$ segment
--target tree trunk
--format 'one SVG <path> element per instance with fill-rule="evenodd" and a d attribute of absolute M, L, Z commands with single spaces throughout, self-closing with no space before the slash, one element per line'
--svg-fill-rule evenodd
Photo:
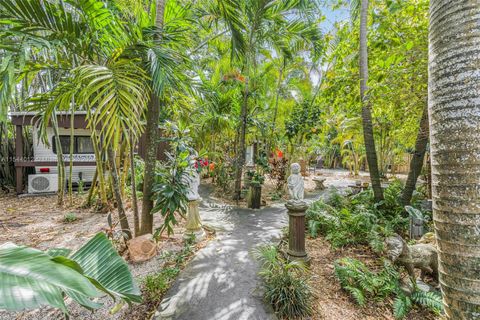
<path fill-rule="evenodd" d="M 367 159 L 374 197 L 377 202 L 383 200 L 383 191 L 381 187 L 380 176 L 375 145 L 372 121 L 371 107 L 367 93 L 368 89 L 367 85 L 368 79 L 368 65 L 367 30 L 368 9 L 369 1 L 367 0 L 362 0 L 361 4 L 360 27 L 360 90 L 362 105 L 362 114 L 363 132 Z"/>
<path fill-rule="evenodd" d="M 274 111 L 272 122 L 272 126 L 270 136 L 269 143 L 266 151 L 268 156 L 269 155 L 272 147 L 273 145 L 275 129 L 276 129 L 276 125 L 278 110 L 279 98 L 281 91 L 281 87 L 283 76 L 283 71 L 285 67 L 286 61 L 285 63 L 285 59 L 283 59 L 282 67 L 280 68 L 277 83 L 277 87 L 275 100 Z"/>
<path fill-rule="evenodd" d="M 68 187 L 69 203 L 71 207 L 73 204 L 73 159 L 75 138 L 74 131 L 74 101 L 72 101 L 72 105 L 70 113 L 70 136 L 69 155 L 70 159 L 69 160 L 69 172 Z"/>
<path fill-rule="evenodd" d="M 140 227 L 139 220 L 138 202 L 137 198 L 136 187 L 135 166 L 134 159 L 134 145 L 135 141 L 132 134 L 130 136 L 130 162 L 131 176 L 132 198 L 132 203 L 134 222 L 134 232 L 135 236 L 138 236 Z"/>
<path fill-rule="evenodd" d="M 160 110 L 160 99 L 156 93 L 152 93 L 147 107 L 146 122 L 146 129 L 145 133 L 146 137 L 145 146 L 146 150 L 145 159 L 145 165 L 143 191 L 142 208 L 139 236 L 153 232 L 153 217 L 151 212 L 153 208 L 152 191 L 155 180 L 155 171 L 157 156 L 157 145 L 159 132 L 158 125 Z M 163 27 L 165 0 L 157 0 L 156 5 L 156 20 L 155 25 L 158 29 Z"/>
<path fill-rule="evenodd" d="M 108 157 L 110 169 L 113 185 L 113 192 L 117 203 L 117 207 L 119 219 L 122 231 L 126 234 L 128 239 L 132 239 L 131 231 L 129 225 L 128 220 L 126 216 L 122 198 L 120 190 L 120 186 L 118 174 L 115 161 L 115 153 L 110 145 L 108 148 Z"/>
<path fill-rule="evenodd" d="M 414 155 L 413 156 L 410 163 L 410 167 L 408 177 L 402 195 L 402 202 L 404 206 L 409 205 L 414 191 L 416 187 L 416 183 L 422 169 L 428 142 L 429 129 L 428 120 L 428 109 L 427 105 L 425 105 L 420 123 L 420 125 L 416 140 Z"/>
<path fill-rule="evenodd" d="M 431 0 L 430 5 L 429 62 L 429 105 L 433 200 L 435 232 L 439 255 L 439 272 L 447 319 L 478 319 L 480 314 L 480 132 L 480 6 L 478 0 L 453 1 L 449 0 Z"/>
<path fill-rule="evenodd" d="M 239 144 L 237 152 L 237 161 L 236 174 L 234 200 L 240 200 L 241 196 L 241 185 L 243 170 L 243 166 L 245 162 L 245 156 L 246 152 L 245 148 L 246 134 L 247 121 L 248 109 L 248 99 L 249 91 L 248 87 L 249 83 L 249 79 L 246 77 L 245 84 L 244 99 L 241 110 L 241 118 Z"/>
<path fill-rule="evenodd" d="M 59 135 L 57 117 L 55 109 L 52 113 L 51 119 L 57 153 L 57 164 L 58 178 L 58 182 L 57 205 L 63 205 L 65 184 L 65 167 L 63 157 L 63 153 Z"/>
<path fill-rule="evenodd" d="M 160 110 L 159 98 L 154 94 L 152 94 L 148 105 L 147 116 L 146 133 L 145 131 L 146 139 L 145 165 L 144 172 L 143 194 L 141 220 L 139 234 L 140 235 L 148 234 L 153 232 L 153 217 L 151 212 L 153 208 L 152 192 L 155 180 L 155 171 L 157 156 L 158 126 L 158 122 Z"/>

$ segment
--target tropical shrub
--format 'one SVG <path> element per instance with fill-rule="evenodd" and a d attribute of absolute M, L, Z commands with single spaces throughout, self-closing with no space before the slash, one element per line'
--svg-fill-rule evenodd
<path fill-rule="evenodd" d="M 288 177 L 286 177 L 288 165 L 288 161 L 285 157 L 279 158 L 275 158 L 275 157 L 270 160 L 270 169 L 269 174 L 270 178 L 274 180 L 275 182 L 275 189 L 277 190 L 281 190 L 284 186 Z"/>
<path fill-rule="evenodd" d="M 408 228 L 408 217 L 405 215 L 403 207 L 400 203 L 400 197 L 402 190 L 401 185 L 397 182 L 393 182 L 385 191 L 385 200 L 379 203 L 374 202 L 373 193 L 370 189 L 356 195 L 344 196 L 335 191 L 329 196 L 327 200 L 320 200 L 312 204 L 306 213 L 308 232 L 311 237 L 315 237 L 322 234 L 335 248 L 351 244 L 369 244 L 375 252 L 381 252 L 383 249 L 383 240 L 386 236 L 390 236 L 394 233 L 405 234 Z"/>
<path fill-rule="evenodd" d="M 294 261 L 288 261 L 281 256 L 275 246 L 265 246 L 257 249 L 255 253 L 256 258 L 261 262 L 261 269 L 259 274 L 264 281 L 265 288 L 264 295 L 264 299 L 271 305 L 278 316 L 283 319 L 293 319 L 302 318 L 308 316 L 312 313 L 312 307 L 311 302 L 312 294 L 311 289 L 308 284 L 307 271 L 302 263 Z"/>
<path fill-rule="evenodd" d="M 69 314 L 64 301 L 65 295 L 88 309 L 97 309 L 103 306 L 91 299 L 107 294 L 113 298 L 117 297 L 129 303 L 142 301 L 140 293 L 124 260 L 118 254 L 104 233 L 99 233 L 76 252 L 72 254 L 69 249 L 60 248 L 56 249 L 51 249 L 46 252 L 24 246 L 20 246 L 10 243 L 0 246 L 0 282 L 2 286 L 0 293 L 0 309 L 15 310 L 34 309 L 47 305 L 62 310 L 65 314 Z"/>
<path fill-rule="evenodd" d="M 436 292 L 426 292 L 414 288 L 414 292 L 409 296 L 404 293 L 400 287 L 399 283 L 400 275 L 393 265 L 385 261 L 382 269 L 378 272 L 371 271 L 365 264 L 358 260 L 351 258 L 343 258 L 336 261 L 334 268 L 335 275 L 344 290 L 348 292 L 359 306 L 364 306 L 371 300 L 378 302 L 384 301 L 390 297 L 395 297 L 392 307 L 394 315 L 396 319 L 402 319 L 406 317 L 412 308 L 414 304 L 425 307 L 436 314 L 440 314 L 443 309 L 441 295 Z"/>
<path fill-rule="evenodd" d="M 171 137 L 168 138 L 172 152 L 166 152 L 167 160 L 163 162 L 156 170 L 156 180 L 153 189 L 154 206 L 152 210 L 152 214 L 160 212 L 164 219 L 163 225 L 154 232 L 154 238 L 158 237 L 165 229 L 169 235 L 173 233 L 173 226 L 177 224 L 176 214 L 184 216 L 187 209 L 188 198 L 187 200 L 188 187 L 183 176 L 190 174 L 192 160 L 194 160 L 195 151 L 189 147 L 188 130 L 182 130 L 172 123 L 168 123 L 167 128 L 171 133 Z"/>

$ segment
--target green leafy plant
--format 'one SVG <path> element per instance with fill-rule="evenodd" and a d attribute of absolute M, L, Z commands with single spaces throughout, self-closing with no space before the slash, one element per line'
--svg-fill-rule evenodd
<path fill-rule="evenodd" d="M 265 288 L 264 299 L 271 305 L 278 316 L 283 319 L 294 319 L 309 316 L 312 312 L 312 307 L 311 302 L 312 294 L 311 289 L 308 284 L 307 272 L 304 265 L 299 262 L 285 260 L 279 253 L 275 246 L 263 246 L 255 250 L 255 257 L 261 262 L 261 269 L 259 274 L 264 281 Z"/>
<path fill-rule="evenodd" d="M 335 275 L 344 290 L 348 292 L 352 297 L 360 306 L 364 306 L 368 301 L 372 300 L 380 302 L 391 296 L 395 297 L 392 307 L 394 315 L 396 319 L 402 319 L 406 317 L 411 310 L 414 304 L 424 307 L 437 314 L 441 313 L 443 309 L 442 299 L 440 294 L 435 292 L 425 292 L 420 290 L 415 286 L 412 294 L 408 296 L 403 292 L 399 285 L 400 276 L 397 270 L 389 262 L 384 262 L 383 268 L 378 272 L 372 272 L 365 264 L 358 260 L 351 258 L 343 258 L 336 261 L 334 269 Z"/>
<path fill-rule="evenodd" d="M 71 223 L 77 220 L 78 219 L 75 213 L 73 212 L 69 212 L 64 215 L 63 221 L 66 223 Z"/>
<path fill-rule="evenodd" d="M 33 309 L 48 305 L 59 309 L 68 314 L 64 301 L 64 295 L 68 296 L 81 305 L 89 309 L 96 309 L 103 306 L 91 299 L 107 294 L 114 299 L 117 297 L 129 303 L 142 301 L 139 290 L 135 284 L 126 263 L 118 254 L 104 233 L 99 233 L 76 252 L 71 254 L 69 249 L 52 249 L 46 252 L 24 246 L 20 246 L 10 243 L 0 246 L 0 281 L 2 285 L 0 292 L 0 309 L 14 310 Z"/>
<path fill-rule="evenodd" d="M 187 260 L 193 253 L 194 236 L 187 238 L 180 252 L 172 253 L 170 252 L 163 257 L 167 266 L 159 272 L 154 274 L 148 275 L 142 280 L 142 291 L 144 294 L 146 300 L 150 302 L 156 303 L 161 301 L 164 295 L 178 275 L 180 271 L 185 264 Z"/>
<path fill-rule="evenodd" d="M 406 233 L 408 226 L 408 218 L 404 216 L 404 212 L 400 203 L 401 188 L 399 188 L 398 183 L 392 183 L 385 191 L 385 201 L 379 204 L 374 202 L 373 193 L 370 189 L 355 195 L 344 196 L 335 191 L 324 201 L 322 200 L 315 202 L 310 206 L 306 213 L 308 232 L 311 237 L 317 237 L 320 233 L 331 243 L 333 247 L 339 247 L 352 244 L 368 244 L 377 253 L 382 252 L 383 248 L 383 239 L 388 236 L 396 232 L 401 234 Z"/>
<path fill-rule="evenodd" d="M 354 299 L 359 305 L 363 306 L 368 300 L 372 299 L 378 301 L 382 301 L 397 290 L 397 286 L 399 275 L 394 268 L 386 263 L 381 271 L 377 273 L 370 271 L 361 261 L 350 258 L 344 258 L 336 261 L 334 267 L 335 276 L 340 282 L 342 288 L 351 294 Z"/>
<path fill-rule="evenodd" d="M 246 171 L 247 178 L 249 182 L 249 185 L 254 186 L 262 186 L 265 180 L 264 175 L 260 172 L 256 170 Z"/>
<path fill-rule="evenodd" d="M 183 217 L 186 213 L 188 200 L 186 195 L 188 191 L 184 176 L 190 174 L 189 168 L 194 157 L 194 151 L 189 146 L 188 130 L 182 130 L 172 123 L 167 123 L 165 128 L 169 130 L 171 137 L 167 139 L 169 140 L 172 152 L 166 152 L 167 160 L 157 169 L 156 176 L 156 181 L 153 190 L 154 203 L 155 203 L 152 213 L 160 213 L 164 218 L 164 222 L 162 226 L 155 231 L 154 236 L 156 239 L 165 229 L 169 235 L 173 233 L 173 226 L 177 224 L 176 213 Z"/>
<path fill-rule="evenodd" d="M 155 274 L 146 276 L 142 283 L 143 285 L 143 290 L 145 295 L 145 299 L 149 301 L 160 301 L 165 293 L 170 287 L 173 281 L 177 276 L 180 271 L 180 269 L 176 267 L 168 267 Z"/>

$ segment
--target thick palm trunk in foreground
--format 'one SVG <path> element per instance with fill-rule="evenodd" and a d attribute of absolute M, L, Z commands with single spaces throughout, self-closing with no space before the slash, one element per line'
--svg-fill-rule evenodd
<path fill-rule="evenodd" d="M 430 0 L 429 93 L 430 139 L 431 143 L 433 199 L 435 230 L 439 253 L 439 272 L 447 319 L 480 319 L 480 313 L 480 2 L 476 0 Z"/>
<path fill-rule="evenodd" d="M 373 130 L 371 107 L 367 94 L 368 89 L 367 85 L 368 81 L 368 65 L 367 30 L 368 9 L 369 1 L 367 0 L 362 0 L 361 4 L 360 27 L 360 53 L 359 57 L 360 63 L 360 90 L 362 105 L 362 114 L 363 132 L 367 159 L 374 197 L 377 202 L 383 200 L 383 191 L 381 187 L 380 176 L 378 167 L 378 163 L 375 145 Z"/>

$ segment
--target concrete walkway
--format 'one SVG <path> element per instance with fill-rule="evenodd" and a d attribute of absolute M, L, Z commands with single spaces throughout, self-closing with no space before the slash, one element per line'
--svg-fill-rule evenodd
<path fill-rule="evenodd" d="M 173 286 L 167 293 L 158 311 L 155 319 L 196 320 L 260 320 L 277 319 L 271 309 L 262 302 L 262 293 L 259 289 L 258 264 L 252 256 L 252 251 L 256 246 L 267 243 L 278 243 L 281 236 L 281 229 L 287 225 L 287 213 L 283 204 L 278 204 L 258 210 L 252 210 L 219 205 L 208 198 L 208 190 L 201 188 L 201 194 L 204 199 L 200 205 L 200 210 L 203 223 L 216 229 L 218 236 L 205 247 L 197 252 L 196 256 L 180 274 Z"/>

